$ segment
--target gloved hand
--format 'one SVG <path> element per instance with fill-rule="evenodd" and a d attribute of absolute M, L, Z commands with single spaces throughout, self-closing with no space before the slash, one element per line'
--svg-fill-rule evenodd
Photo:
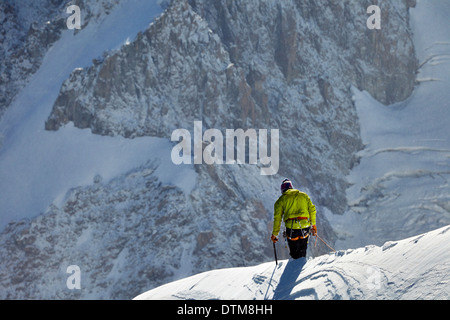
<path fill-rule="evenodd" d="M 317 229 L 316 225 L 313 225 L 311 228 L 311 232 L 312 236 L 316 236 L 317 234 Z"/>
<path fill-rule="evenodd" d="M 271 237 L 272 242 L 275 243 L 278 241 L 278 237 L 272 234 Z"/>

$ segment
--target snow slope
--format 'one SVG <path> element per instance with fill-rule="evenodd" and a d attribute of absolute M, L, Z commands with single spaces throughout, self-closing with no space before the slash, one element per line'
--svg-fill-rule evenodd
<path fill-rule="evenodd" d="M 387 242 L 382 246 L 368 246 L 354 250 L 348 249 L 311 259 L 287 260 L 280 261 L 277 266 L 272 262 L 250 267 L 215 270 L 199 274 L 161 286 L 135 297 L 136 300 L 166 299 L 186 299 L 255 300 L 333 299 L 450 299 L 450 225 L 427 233 L 399 241 Z"/>
<path fill-rule="evenodd" d="M 369 244 L 381 244 L 388 239 L 402 239 L 446 225 L 450 224 L 450 129 L 449 125 L 450 113 L 450 27 L 448 20 L 450 13 L 450 1 L 417 1 L 416 7 L 410 9 L 410 20 L 414 35 L 414 43 L 420 64 L 416 82 L 419 84 L 410 98 L 400 103 L 388 106 L 383 105 L 366 93 L 353 88 L 355 101 L 361 126 L 361 135 L 366 148 L 359 153 L 360 162 L 347 177 L 351 186 L 347 191 L 348 202 L 351 208 L 343 217 L 326 215 L 340 236 L 335 246 L 339 248 L 354 248 Z"/>
<path fill-rule="evenodd" d="M 144 30 L 163 9 L 157 4 L 161 1 L 124 0 L 114 10 L 99 21 L 88 25 L 76 34 L 71 30 L 64 31 L 60 40 L 49 50 L 39 70 L 15 100 L 0 121 L 0 209 L 0 230 L 10 221 L 33 217 L 45 211 L 54 200 L 62 201 L 67 191 L 73 187 L 92 184 L 94 177 L 101 176 L 104 182 L 149 161 L 159 161 L 162 165 L 159 169 L 159 177 L 162 181 L 170 184 L 174 178 L 173 171 L 178 173 L 176 184 L 185 190 L 190 188 L 195 182 L 195 174 L 189 166 L 178 166 L 162 161 L 170 156 L 171 146 L 170 142 L 155 138 L 142 138 L 129 141 L 119 137 L 115 138 L 94 135 L 88 130 L 80 130 L 68 125 L 57 133 L 44 130 L 44 125 L 63 82 L 75 68 L 85 67 L 91 64 L 92 59 L 97 58 L 106 51 L 118 48 L 140 31 Z"/>

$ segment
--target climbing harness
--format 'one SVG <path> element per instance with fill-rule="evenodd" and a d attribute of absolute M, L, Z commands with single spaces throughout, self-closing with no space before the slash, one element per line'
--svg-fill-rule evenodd
<path fill-rule="evenodd" d="M 309 237 L 310 228 L 300 229 L 299 230 L 301 231 L 302 235 L 294 238 L 292 237 L 293 227 L 294 222 L 296 223 L 300 223 L 300 220 L 308 220 L 309 223 L 309 218 L 307 217 L 297 217 L 293 218 L 290 218 L 285 221 L 291 221 L 291 223 L 290 234 L 288 238 L 286 235 L 286 230 L 284 231 L 283 236 L 286 238 L 292 241 L 296 241 L 300 239 L 305 239 Z M 285 226 L 286 228 L 286 224 L 285 222 Z"/>

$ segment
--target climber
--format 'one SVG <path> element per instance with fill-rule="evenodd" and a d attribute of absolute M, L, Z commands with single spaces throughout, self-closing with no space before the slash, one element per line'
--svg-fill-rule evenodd
<path fill-rule="evenodd" d="M 274 204 L 274 210 L 273 231 L 270 239 L 275 243 L 278 241 L 278 236 L 281 226 L 281 220 L 283 219 L 286 229 L 284 234 L 287 239 L 289 247 L 290 255 L 294 260 L 306 256 L 309 235 L 317 236 L 316 219 L 316 209 L 309 196 L 305 193 L 293 188 L 292 182 L 288 179 L 284 179 L 281 185 L 281 192 L 282 194 Z"/>

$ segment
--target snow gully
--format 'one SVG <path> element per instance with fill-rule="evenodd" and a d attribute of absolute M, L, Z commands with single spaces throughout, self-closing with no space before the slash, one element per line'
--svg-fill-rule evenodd
<path fill-rule="evenodd" d="M 226 129 L 225 134 L 225 140 L 221 131 L 217 129 L 208 129 L 203 134 L 203 125 L 202 121 L 194 121 L 193 158 L 193 164 L 201 164 L 204 162 L 209 165 L 216 164 L 246 164 L 257 165 L 259 155 L 260 175 L 273 175 L 277 173 L 279 168 L 279 129 L 270 129 L 270 157 L 268 154 L 268 129 L 248 129 L 245 131 L 242 129 Z M 191 133 L 185 129 L 177 129 L 172 132 L 171 141 L 180 142 L 173 147 L 171 154 L 172 162 L 177 165 L 184 164 L 192 164 L 192 148 Z M 226 156 L 224 160 L 224 139 Z M 246 148 L 247 144 L 248 140 L 248 149 Z"/>

